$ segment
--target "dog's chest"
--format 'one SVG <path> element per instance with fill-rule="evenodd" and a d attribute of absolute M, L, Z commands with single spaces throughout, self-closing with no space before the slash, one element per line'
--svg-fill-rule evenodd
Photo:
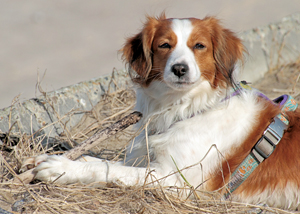
<path fill-rule="evenodd" d="M 230 103 L 226 104 L 219 108 L 199 114 L 187 119 L 176 122 L 168 129 L 165 132 L 149 136 L 149 140 L 150 146 L 153 150 L 158 161 L 163 163 L 168 162 L 170 167 L 175 166 L 174 160 L 179 168 L 183 168 L 197 163 L 201 161 L 204 174 L 209 173 L 217 167 L 223 157 L 231 152 L 231 148 L 239 146 L 247 137 L 252 128 L 255 124 L 257 112 L 259 107 L 252 103 L 246 104 L 238 98 L 232 99 Z"/>

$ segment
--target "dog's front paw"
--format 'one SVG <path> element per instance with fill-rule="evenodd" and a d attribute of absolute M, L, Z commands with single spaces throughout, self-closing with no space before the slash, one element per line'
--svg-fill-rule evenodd
<path fill-rule="evenodd" d="M 62 181 L 66 179 L 63 178 L 66 173 L 67 173 L 69 166 L 68 166 L 71 161 L 65 157 L 54 155 L 50 156 L 45 157 L 47 158 L 37 156 L 36 160 L 37 163 L 39 159 L 41 161 L 37 164 L 36 165 L 36 169 L 35 167 L 34 171 L 36 174 L 35 178 L 43 181 L 50 182 L 57 181 L 57 183 L 66 183 Z"/>
<path fill-rule="evenodd" d="M 22 163 L 22 165 L 19 171 L 21 173 L 22 173 L 35 167 L 40 164 L 40 163 L 45 161 L 47 159 L 48 155 L 44 154 L 42 155 L 38 155 L 40 156 L 26 158 Z"/>
<path fill-rule="evenodd" d="M 55 155 L 49 156 L 45 154 L 35 157 L 31 157 L 25 160 L 20 171 L 25 171 L 31 168 L 34 168 L 35 178 L 36 179 L 47 182 L 53 182 L 56 184 L 72 184 L 77 183 L 88 184 L 94 182 L 107 180 L 107 173 L 108 165 L 104 163 L 98 159 L 89 157 L 84 158 L 85 161 L 81 160 L 82 161 L 73 161 L 63 156 L 59 156 Z"/>
<path fill-rule="evenodd" d="M 63 156 L 59 156 L 55 155 L 50 156 L 43 154 L 45 155 L 41 155 L 34 158 L 30 158 L 25 161 L 23 165 L 24 166 L 32 164 L 37 167 L 34 170 L 35 175 L 35 179 L 36 179 L 47 182 L 54 182 L 58 184 L 64 184 L 75 183 L 77 182 L 77 178 L 76 174 L 77 174 L 80 168 L 80 162 L 74 162 Z"/>

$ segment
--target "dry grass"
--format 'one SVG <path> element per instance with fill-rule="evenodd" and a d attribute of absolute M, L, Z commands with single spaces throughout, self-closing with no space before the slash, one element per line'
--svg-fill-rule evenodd
<path fill-rule="evenodd" d="M 98 130 L 104 128 L 128 114 L 132 110 L 135 100 L 135 95 L 132 90 L 120 89 L 113 93 L 109 92 L 103 96 L 101 100 L 91 111 L 87 112 L 78 125 L 69 130 L 65 130 L 54 145 L 43 147 L 41 141 L 48 136 L 37 136 L 17 133 L 11 134 L 1 134 L 0 138 L 4 143 L 1 148 L 0 165 L 0 207 L 19 213 L 131 213 L 237 213 L 254 212 L 256 207 L 271 213 L 289 213 L 282 210 L 238 203 L 229 201 L 225 202 L 221 201 L 216 193 L 204 192 L 200 190 L 195 191 L 188 186 L 184 189 L 190 191 L 198 197 L 180 197 L 183 190 L 172 187 L 151 187 L 147 186 L 139 187 L 130 187 L 109 183 L 96 183 L 89 185 L 69 185 L 59 186 L 55 184 L 38 183 L 14 185 L 10 183 L 10 179 L 16 175 L 24 158 L 45 153 L 55 154 L 63 153 L 66 148 L 79 143 L 86 139 Z M 299 102 L 300 82 L 300 62 L 280 67 L 277 71 L 267 74 L 263 80 L 254 85 L 272 98 L 285 92 L 292 94 Z M 91 151 L 89 155 L 100 157 L 106 159 L 123 159 L 123 148 L 135 134 L 129 129 L 110 138 Z"/>

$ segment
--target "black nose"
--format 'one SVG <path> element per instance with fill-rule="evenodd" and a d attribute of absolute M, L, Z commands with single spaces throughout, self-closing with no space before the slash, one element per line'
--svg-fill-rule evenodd
<path fill-rule="evenodd" d="M 174 74 L 180 78 L 180 77 L 185 75 L 188 72 L 189 68 L 186 64 L 174 64 L 171 69 Z"/>

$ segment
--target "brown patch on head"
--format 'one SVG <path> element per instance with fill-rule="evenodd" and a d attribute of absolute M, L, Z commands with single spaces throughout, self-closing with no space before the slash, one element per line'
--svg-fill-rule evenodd
<path fill-rule="evenodd" d="M 172 19 L 168 19 L 161 22 L 155 34 L 152 47 L 153 53 L 153 65 L 152 69 L 150 73 L 153 75 L 158 75 L 160 80 L 161 79 L 168 59 L 170 55 L 176 46 L 177 42 L 177 37 L 173 31 L 171 27 L 172 21 Z"/>
<path fill-rule="evenodd" d="M 190 39 L 191 44 L 188 46 L 192 47 L 197 43 L 203 44 L 207 49 L 205 54 L 198 50 L 194 51 L 196 60 L 199 65 L 201 71 L 204 78 L 205 78 L 211 83 L 212 87 L 232 85 L 233 81 L 232 75 L 236 62 L 243 59 L 243 53 L 245 50 L 240 39 L 236 37 L 234 33 L 229 30 L 224 28 L 219 24 L 219 20 L 213 17 L 207 17 L 202 20 L 196 19 L 191 19 L 194 28 L 192 33 Z"/>
<path fill-rule="evenodd" d="M 160 70 L 153 66 L 153 53 L 152 46 L 156 33 L 161 35 L 164 28 L 164 26 L 168 25 L 169 21 L 168 19 L 167 21 L 164 13 L 159 17 L 147 17 L 147 21 L 142 31 L 133 37 L 128 39 L 121 51 L 123 52 L 123 59 L 128 63 L 129 67 L 129 72 L 134 82 L 138 83 L 145 87 L 149 85 L 152 80 L 161 78 Z M 133 76 L 133 69 L 137 73 Z"/>

